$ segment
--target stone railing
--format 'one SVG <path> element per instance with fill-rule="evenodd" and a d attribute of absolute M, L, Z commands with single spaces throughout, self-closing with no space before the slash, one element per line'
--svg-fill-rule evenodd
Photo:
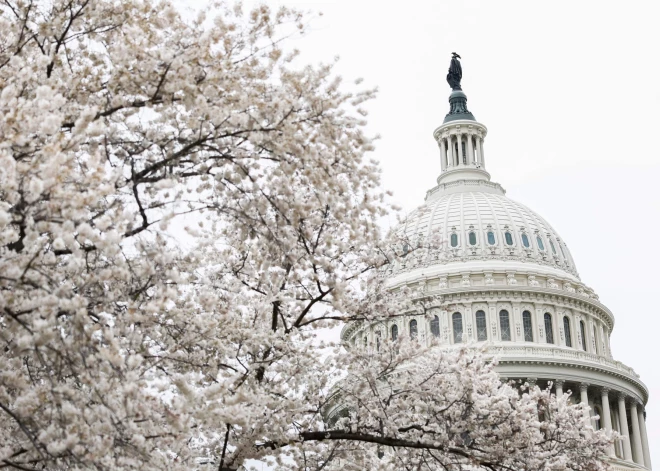
<path fill-rule="evenodd" d="M 433 188 L 427 191 L 427 199 L 434 194 L 451 188 L 465 186 L 485 187 L 493 189 L 500 191 L 504 194 L 506 193 L 503 187 L 498 183 L 488 181 L 484 180 L 458 180 L 452 182 L 440 184 Z"/>
<path fill-rule="evenodd" d="M 488 351 L 503 358 L 512 357 L 537 358 L 578 361 L 597 364 L 618 371 L 635 379 L 639 379 L 640 375 L 636 373 L 633 369 L 618 361 L 599 355 L 578 350 L 556 348 L 533 345 L 521 345 L 503 346 L 497 345 L 488 348 Z"/>

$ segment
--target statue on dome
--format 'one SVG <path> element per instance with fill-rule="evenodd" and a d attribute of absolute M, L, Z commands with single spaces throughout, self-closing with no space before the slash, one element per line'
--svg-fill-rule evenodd
<path fill-rule="evenodd" d="M 459 59 L 461 59 L 461 56 L 454 52 L 452 52 L 452 57 L 450 65 L 447 76 L 447 81 L 450 86 L 454 91 L 458 90 L 462 90 L 460 82 L 462 77 L 462 68 Z"/>

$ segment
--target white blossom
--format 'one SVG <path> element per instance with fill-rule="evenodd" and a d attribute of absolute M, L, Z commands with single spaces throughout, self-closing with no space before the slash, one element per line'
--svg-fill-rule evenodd
<path fill-rule="evenodd" d="M 446 353 L 396 346 L 373 356 L 331 345 L 320 352 L 318 331 L 351 320 L 387 318 L 405 312 L 406 292 L 388 293 L 374 273 L 397 256 L 377 224 L 388 211 L 376 164 L 366 158 L 374 143 L 364 132 L 363 102 L 375 96 L 372 90 L 346 92 L 329 65 L 297 68 L 282 39 L 307 22 L 299 12 L 260 6 L 245 14 L 239 5 L 215 4 L 192 21 L 184 21 L 170 3 L 148 0 L 8 0 L 0 6 L 0 372 L 0 467 L 9 469 L 138 470 L 244 469 L 257 459 L 281 470 L 301 469 L 441 469 L 440 463 L 502 470 L 523 464 L 530 469 L 598 470 L 610 438 L 584 424 L 584 410 L 536 389 L 520 392 L 499 382 L 488 360 L 473 351 Z M 347 418 L 332 422 L 327 410 L 340 399 L 348 407 Z M 407 387 L 414 407 L 393 390 Z M 469 449 L 465 431 L 484 448 Z M 547 412 L 545 421 L 539 421 L 538 407 Z"/>

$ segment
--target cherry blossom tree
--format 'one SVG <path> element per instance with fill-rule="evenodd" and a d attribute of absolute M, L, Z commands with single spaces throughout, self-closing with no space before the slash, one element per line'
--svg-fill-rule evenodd
<path fill-rule="evenodd" d="M 225 3 L 214 4 L 188 22 L 170 3 L 146 0 L 4 0 L 0 6 L 0 349 L 0 469 L 135 470 L 244 469 L 258 459 L 277 469 L 436 469 L 468 466 L 495 469 L 601 469 L 600 457 L 611 439 L 585 425 L 582 407 L 533 388 L 523 394 L 498 380 L 489 361 L 473 351 L 443 352 L 399 344 L 371 353 L 330 348 L 317 337 L 320 330 L 344 321 L 400 315 L 406 298 L 387 291 L 376 272 L 398 255 L 393 244 L 384 242 L 377 222 L 389 209 L 379 185 L 379 168 L 366 158 L 374 143 L 365 133 L 363 104 L 374 91 L 344 92 L 330 65 L 295 67 L 296 53 L 285 50 L 285 38 L 305 28 L 299 12 L 259 7 L 249 13 Z M 339 401 L 345 405 L 345 415 L 329 421 L 328 411 Z"/>

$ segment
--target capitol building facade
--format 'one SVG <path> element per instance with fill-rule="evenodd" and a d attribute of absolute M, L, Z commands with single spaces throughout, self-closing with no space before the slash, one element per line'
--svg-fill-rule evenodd
<path fill-rule="evenodd" d="M 416 337 L 421 342 L 436 342 L 445 347 L 468 342 L 485 345 L 487 351 L 499 357 L 498 371 L 503 379 L 526 381 L 544 387 L 551 384 L 558 395 L 570 390 L 574 400 L 590 404 L 593 427 L 616 431 L 624 438 L 611 447 L 609 459 L 615 470 L 652 469 L 645 420 L 645 405 L 648 400 L 648 390 L 633 369 L 614 359 L 610 346 L 610 338 L 614 325 L 614 315 L 600 300 L 595 291 L 581 280 L 570 251 L 563 239 L 544 218 L 525 206 L 506 197 L 501 185 L 492 181 L 487 169 L 483 145 L 488 131 L 467 109 L 467 99 L 458 82 L 450 96 L 450 112 L 433 134 L 439 148 L 441 171 L 436 186 L 428 191 L 424 205 L 413 212 L 397 230 L 415 248 L 387 271 L 388 286 L 392 289 L 407 287 L 423 292 L 433 303 L 430 313 L 398 317 L 385 323 L 354 322 L 346 325 L 341 333 L 344 344 L 356 346 L 373 345 L 385 339 L 395 340 L 400 336 Z M 437 244 L 424 244 L 431 239 L 442 241 Z"/>

